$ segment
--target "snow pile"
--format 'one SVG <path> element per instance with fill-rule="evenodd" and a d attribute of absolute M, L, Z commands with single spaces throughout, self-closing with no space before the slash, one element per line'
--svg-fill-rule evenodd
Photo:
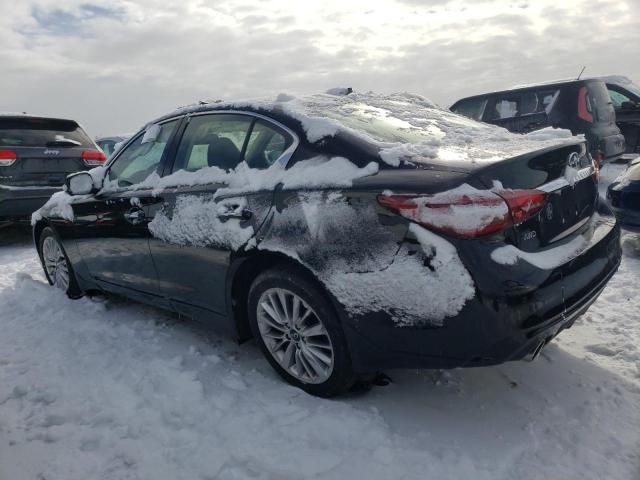
<path fill-rule="evenodd" d="M 571 139 L 574 137 L 571 131 L 567 129 L 557 128 L 551 127 L 547 127 L 542 129 L 531 132 L 525 135 L 528 140 L 532 140 L 543 141 L 559 139 Z M 580 135 L 576 138 L 584 139 L 584 135 Z"/>
<path fill-rule="evenodd" d="M 396 323 L 400 326 L 430 325 L 442 326 L 444 318 L 456 315 L 475 294 L 475 288 L 471 277 L 459 258 L 455 247 L 442 238 L 415 224 L 410 224 L 409 229 L 418 239 L 422 252 L 410 251 L 409 247 L 402 247 L 390 266 L 382 270 L 360 273 L 333 271 L 324 274 L 326 284 L 329 289 L 351 314 L 358 314 L 379 311 L 389 312 Z"/>
<path fill-rule="evenodd" d="M 33 226 L 44 217 L 52 217 L 59 218 L 70 221 L 74 221 L 74 213 L 71 205 L 75 199 L 82 197 L 86 198 L 89 196 L 71 196 L 65 191 L 60 191 L 54 193 L 45 204 L 39 209 L 32 213 L 31 218 L 31 225 Z"/>
<path fill-rule="evenodd" d="M 202 196 L 191 195 L 189 196 L 179 196 L 173 209 L 169 216 L 164 210 L 156 214 L 154 218 L 148 225 L 149 230 L 154 237 L 171 244 L 198 246 L 202 247 L 211 246 L 236 250 L 246 243 L 254 235 L 254 230 L 250 225 L 242 227 L 240 218 L 246 206 L 246 198 L 231 198 L 220 201 Z"/>
<path fill-rule="evenodd" d="M 169 187 L 216 184 L 224 185 L 216 191 L 216 196 L 252 192 L 263 190 L 272 190 L 277 184 L 282 184 L 284 188 L 310 188 L 350 187 L 355 179 L 376 174 L 378 170 L 378 164 L 372 162 L 361 169 L 344 157 L 334 157 L 329 159 L 325 157 L 317 157 L 295 163 L 291 168 L 287 169 L 280 163 L 275 163 L 265 170 L 250 168 L 246 162 L 242 162 L 234 169 L 227 172 L 215 166 L 207 167 L 191 172 L 184 170 L 180 170 L 162 178 L 155 172 L 144 181 L 133 188 L 144 189 L 152 188 L 152 194 L 157 195 Z"/>

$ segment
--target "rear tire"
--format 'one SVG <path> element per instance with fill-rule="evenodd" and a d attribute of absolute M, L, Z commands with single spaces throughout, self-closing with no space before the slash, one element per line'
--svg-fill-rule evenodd
<path fill-rule="evenodd" d="M 39 240 L 39 254 L 45 275 L 50 285 L 59 288 L 64 291 L 69 298 L 78 298 L 83 295 L 78 284 L 71 264 L 59 238 L 53 229 L 47 227 L 42 230 Z"/>
<path fill-rule="evenodd" d="M 351 361 L 343 331 L 332 306 L 324 291 L 304 273 L 286 266 L 266 270 L 254 280 L 248 295 L 248 313 L 250 326 L 258 344 L 266 358 L 279 375 L 289 383 L 315 396 L 330 397 L 346 392 L 354 383 L 356 379 L 351 366 Z"/>

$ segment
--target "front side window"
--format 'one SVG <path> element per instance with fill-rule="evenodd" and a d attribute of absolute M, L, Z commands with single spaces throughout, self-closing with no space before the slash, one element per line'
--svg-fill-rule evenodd
<path fill-rule="evenodd" d="M 110 167 L 108 175 L 109 181 L 117 181 L 118 187 L 127 187 L 141 182 L 157 170 L 168 143 L 178 123 L 177 119 L 160 125 L 150 127 L 154 129 L 153 139 L 146 133 L 141 134 L 130 144 L 121 153 Z M 155 130 L 159 127 L 159 131 Z"/>
<path fill-rule="evenodd" d="M 455 107 L 454 112 L 475 120 L 481 120 L 487 102 L 487 98 L 478 98 L 476 99 L 471 99 L 460 102 Z"/>

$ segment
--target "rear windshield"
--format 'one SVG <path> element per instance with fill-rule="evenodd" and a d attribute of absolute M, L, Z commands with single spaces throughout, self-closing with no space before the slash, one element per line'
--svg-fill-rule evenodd
<path fill-rule="evenodd" d="M 74 147 L 78 146 L 87 147 L 93 147 L 91 140 L 76 122 L 68 120 L 47 119 L 39 118 L 0 118 L 0 147 Z"/>

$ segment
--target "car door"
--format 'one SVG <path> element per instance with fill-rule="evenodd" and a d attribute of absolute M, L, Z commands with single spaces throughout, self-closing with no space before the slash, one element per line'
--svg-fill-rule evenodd
<path fill-rule="evenodd" d="M 145 209 L 159 201 L 153 194 L 151 185 L 145 187 L 143 182 L 151 175 L 159 171 L 167 157 L 171 141 L 178 128 L 180 119 L 173 119 L 143 131 L 125 147 L 109 165 L 103 187 L 100 192 L 85 200 L 73 204 L 74 216 L 74 228 L 78 250 L 87 273 L 101 288 L 130 296 L 143 301 L 158 302 L 161 296 L 149 248 L 149 232 Z"/>
<path fill-rule="evenodd" d="M 233 256 L 246 248 L 264 221 L 272 205 L 273 193 L 272 188 L 256 189 L 249 191 L 236 183 L 244 175 L 255 175 L 290 153 L 297 143 L 294 134 L 282 126 L 259 117 L 247 114 L 218 112 L 189 117 L 170 172 L 176 178 L 191 171 L 201 178 L 209 178 L 206 184 L 167 187 L 157 195 L 163 202 L 153 204 L 148 211 L 153 220 L 149 225 L 151 234 L 150 247 L 159 278 L 161 292 L 169 298 L 175 309 L 192 317 L 211 317 L 211 313 L 225 315 L 228 307 L 226 301 L 227 271 Z M 242 193 L 235 193 L 228 187 L 231 178 Z M 162 181 L 168 185 L 173 184 L 169 178 Z"/>

